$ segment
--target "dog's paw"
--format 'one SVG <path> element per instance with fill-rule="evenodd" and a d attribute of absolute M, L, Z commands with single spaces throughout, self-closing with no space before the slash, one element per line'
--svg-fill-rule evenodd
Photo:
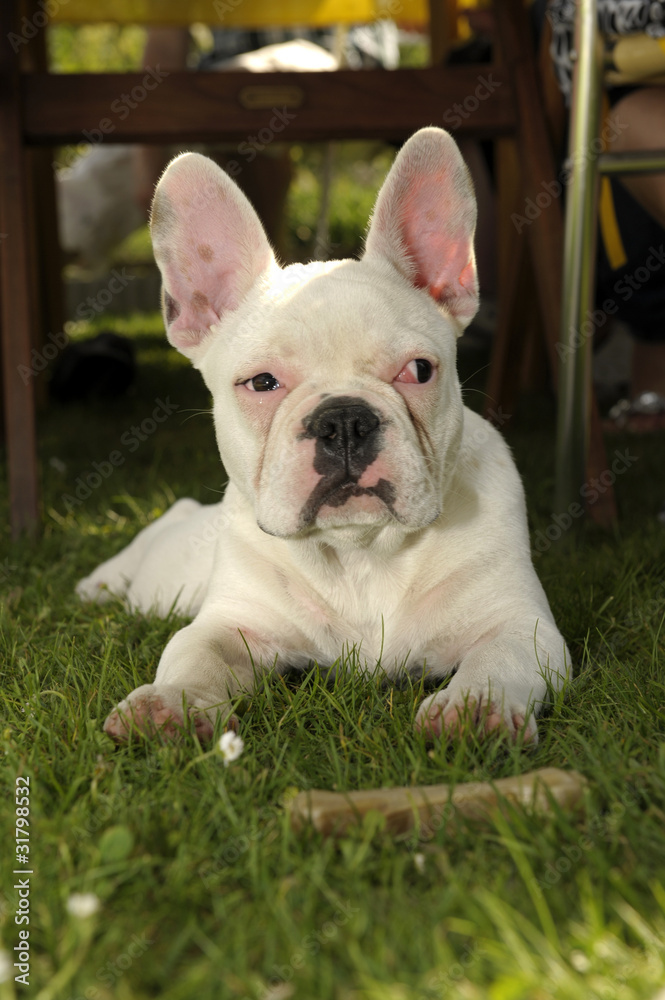
<path fill-rule="evenodd" d="M 415 729 L 432 738 L 442 737 L 451 740 L 459 739 L 465 731 L 473 729 L 480 739 L 498 735 L 516 741 L 521 732 L 525 744 L 535 745 L 538 739 L 537 726 L 533 710 L 522 704 L 512 703 L 504 693 L 503 699 L 488 699 L 486 695 L 468 692 L 454 693 L 447 688 L 427 697 L 421 704 L 416 715 Z"/>
<path fill-rule="evenodd" d="M 136 689 L 111 712 L 104 724 L 104 731 L 117 743 L 127 742 L 131 734 L 152 738 L 159 735 L 168 739 L 174 739 L 192 724 L 199 740 L 203 743 L 212 741 L 218 709 L 201 704 L 200 697 L 189 695 L 180 688 L 166 685 L 145 685 Z M 238 729 L 237 718 L 232 715 L 227 724 L 228 728 Z M 185 708 L 187 713 L 187 721 L 185 717 Z"/>

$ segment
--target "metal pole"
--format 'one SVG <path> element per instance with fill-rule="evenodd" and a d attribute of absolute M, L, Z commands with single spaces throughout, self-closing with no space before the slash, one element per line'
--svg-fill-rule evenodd
<path fill-rule="evenodd" d="M 563 275 L 556 466 L 555 511 L 565 512 L 571 505 L 582 502 L 581 491 L 586 475 L 590 397 L 590 367 L 595 266 L 600 106 L 602 75 L 602 49 L 598 29 L 596 0 L 579 0 L 576 17 L 575 42 L 576 61 L 574 69 L 569 144 L 569 162 L 570 180 L 566 196 Z"/>
<path fill-rule="evenodd" d="M 598 159 L 598 169 L 601 174 L 612 175 L 618 175 L 626 173 L 651 173 L 665 170 L 665 149 L 657 150 L 643 150 L 601 154 Z"/>

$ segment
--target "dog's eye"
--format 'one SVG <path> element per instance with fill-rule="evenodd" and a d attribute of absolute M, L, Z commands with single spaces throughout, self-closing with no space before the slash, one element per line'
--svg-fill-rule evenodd
<path fill-rule="evenodd" d="M 264 372 L 257 375 L 243 383 L 247 389 L 258 392 L 271 391 L 280 388 L 280 383 L 272 374 Z"/>
<path fill-rule="evenodd" d="M 433 366 L 427 359 L 414 359 L 407 364 L 399 373 L 396 380 L 405 383 L 426 383 L 431 379 L 433 372 Z"/>

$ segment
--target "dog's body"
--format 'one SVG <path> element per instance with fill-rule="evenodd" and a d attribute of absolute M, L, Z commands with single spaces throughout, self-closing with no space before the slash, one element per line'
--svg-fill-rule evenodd
<path fill-rule="evenodd" d="M 435 679 L 454 674 L 448 686 L 424 701 L 416 724 L 435 733 L 457 731 L 466 704 L 482 733 L 498 728 L 536 738 L 535 717 L 550 682 L 558 688 L 569 670 L 565 646 L 531 562 L 522 487 L 508 450 L 497 431 L 463 406 L 455 365 L 455 340 L 478 309 L 473 242 L 476 205 L 465 168 L 453 140 L 439 129 L 426 129 L 414 136 L 401 151 L 378 198 L 363 260 L 278 268 L 253 209 L 229 179 L 206 158 L 187 153 L 170 164 L 156 192 L 152 224 L 155 255 L 162 271 L 168 337 L 200 369 L 213 397 L 217 441 L 230 482 L 223 503 L 206 508 L 183 500 L 78 587 L 82 597 L 94 597 L 102 583 L 140 608 L 199 610 L 193 622 L 175 635 L 164 651 L 154 684 L 136 689 L 108 718 L 105 730 L 118 739 L 126 738 L 131 721 L 144 732 L 183 722 L 183 691 L 201 737 L 210 738 L 218 707 L 228 715 L 228 698 L 253 685 L 255 670 L 333 663 L 352 646 L 364 663 L 394 676 L 401 670 L 426 670 Z"/>

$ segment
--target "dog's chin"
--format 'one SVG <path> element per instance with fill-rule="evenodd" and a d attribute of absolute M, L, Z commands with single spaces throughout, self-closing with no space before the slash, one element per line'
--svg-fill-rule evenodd
<path fill-rule="evenodd" d="M 389 509 L 375 498 L 363 498 L 367 501 L 362 504 L 351 501 L 342 508 L 332 508 L 325 505 L 320 508 L 316 515 L 307 522 L 302 523 L 303 530 L 313 530 L 321 532 L 356 529 L 363 532 L 369 529 L 379 529 L 389 524 L 401 524 L 401 519 L 393 509 Z"/>
<path fill-rule="evenodd" d="M 330 496 L 331 503 L 323 502 L 316 509 L 306 505 L 300 510 L 284 518 L 257 517 L 258 527 L 268 534 L 283 538 L 300 538 L 317 533 L 343 530 L 363 533 L 370 529 L 379 529 L 386 525 L 401 523 L 401 519 L 392 506 L 389 508 L 378 496 L 369 493 L 345 499 L 336 495 Z"/>
<path fill-rule="evenodd" d="M 287 540 L 296 540 L 326 536 L 330 539 L 348 544 L 366 545 L 368 539 L 377 534 L 383 529 L 392 527 L 401 535 L 422 529 L 435 521 L 442 512 L 438 509 L 427 512 L 421 511 L 412 518 L 405 518 L 391 506 L 387 507 L 377 496 L 367 496 L 350 498 L 343 506 L 331 506 L 324 504 L 307 518 L 303 518 L 303 511 L 289 523 L 285 520 L 280 523 L 271 522 L 268 518 L 257 518 L 259 529 L 270 535 Z"/>

